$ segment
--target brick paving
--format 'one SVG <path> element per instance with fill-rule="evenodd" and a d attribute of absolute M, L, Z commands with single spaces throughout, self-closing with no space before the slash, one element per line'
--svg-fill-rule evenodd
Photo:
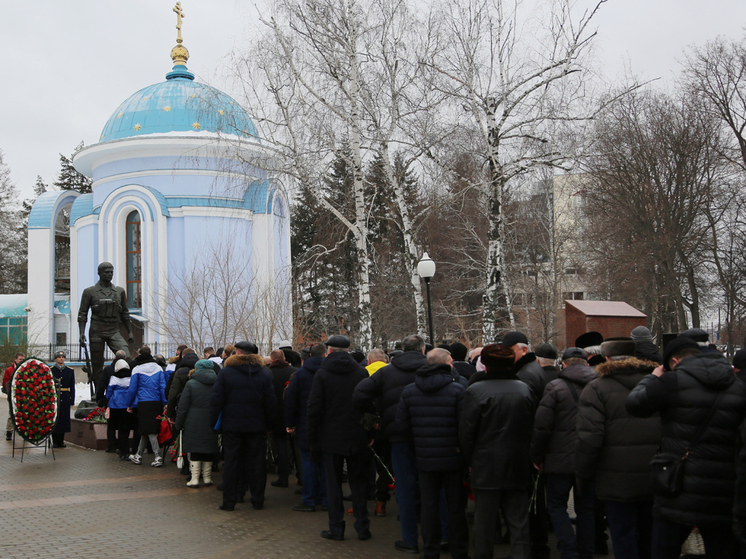
<path fill-rule="evenodd" d="M 0 444 L 0 523 L 4 537 L 0 539 L 0 558 L 97 558 L 180 558 L 203 557 L 355 558 L 408 557 L 394 549 L 393 542 L 400 538 L 395 500 L 389 501 L 387 517 L 371 517 L 372 540 L 358 541 L 349 516 L 345 542 L 323 540 L 318 534 L 328 528 L 326 512 L 303 513 L 290 510 L 301 498 L 294 494 L 293 476 L 290 488 L 275 488 L 268 484 L 275 476 L 269 476 L 264 509 L 256 512 L 249 503 L 237 505 L 234 513 L 218 510 L 222 495 L 214 487 L 194 489 L 185 487 L 185 479 L 171 462 L 159 469 L 149 467 L 152 455 L 146 456 L 141 466 L 119 461 L 116 455 L 70 445 L 55 452 L 56 459 L 39 449 L 27 450 L 22 463 L 18 449 L 15 458 L 11 457 L 13 443 L 2 440 Z M 5 425 L 8 404 L 0 400 L 0 424 Z M 510 552 L 508 546 L 496 546 L 495 558 L 505 557 Z M 222 479 L 219 472 L 213 476 L 217 484 Z M 373 503 L 369 503 L 369 511 L 373 513 Z"/>

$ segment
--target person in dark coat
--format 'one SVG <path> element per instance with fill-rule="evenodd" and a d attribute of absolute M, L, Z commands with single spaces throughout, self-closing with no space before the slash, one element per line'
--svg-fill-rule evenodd
<path fill-rule="evenodd" d="M 527 559 L 531 557 L 529 530 L 529 502 L 531 481 L 530 446 L 535 406 L 533 394 L 528 385 L 517 377 L 514 368 L 515 360 L 512 348 L 501 344 L 493 344 L 483 347 L 481 358 L 486 370 L 479 381 L 470 384 L 464 396 L 462 415 L 459 427 L 459 437 L 461 448 L 471 472 L 471 484 L 475 498 L 474 535 L 474 559 L 492 559 L 498 511 L 502 510 L 510 531 L 511 547 L 510 554 L 513 559 Z"/>
<path fill-rule="evenodd" d="M 532 393 L 534 403 L 536 407 L 543 396 L 547 378 L 534 353 L 530 351 L 527 338 L 522 332 L 508 332 L 503 337 L 502 344 L 510 347 L 514 354 L 514 360 L 513 371 L 517 378 L 527 384 Z M 548 523 L 544 499 L 537 498 L 535 507 L 530 508 L 530 532 L 532 548 L 531 552 L 534 559 L 548 559 L 550 555 L 548 544 L 549 523 Z M 470 385 L 483 379 L 486 372 L 478 372 L 469 379 Z M 538 492 L 544 493 L 544 476 L 540 476 Z M 529 463 L 529 475 L 534 475 L 534 467 Z"/>
<path fill-rule="evenodd" d="M 59 351 L 54 354 L 55 362 L 51 369 L 53 376 L 58 383 L 59 395 L 59 404 L 57 421 L 52 431 L 53 446 L 57 448 L 63 448 L 66 446 L 64 442 L 64 434 L 71 431 L 71 427 L 70 410 L 75 401 L 75 375 L 73 369 L 65 365 L 65 352 Z"/>
<path fill-rule="evenodd" d="M 531 446 L 531 457 L 535 468 L 546 473 L 546 493 L 548 510 L 557 539 L 561 559 L 592 559 L 594 552 L 594 510 L 595 498 L 591 482 L 581 489 L 576 483 L 575 451 L 577 444 L 576 421 L 579 396 L 588 383 L 597 377 L 596 371 L 587 365 L 587 352 L 575 346 L 565 350 L 562 357 L 563 367 L 556 379 L 548 383 L 535 415 L 534 430 Z M 573 529 L 567 510 L 569 495 L 573 488 L 575 511 L 577 515 L 577 535 Z"/>
<path fill-rule="evenodd" d="M 660 364 L 662 360 L 657 347 L 654 343 L 650 330 L 644 326 L 639 326 L 631 331 L 630 336 L 635 343 L 636 344 L 634 356 L 643 361 L 651 361 Z"/>
<path fill-rule="evenodd" d="M 468 555 L 468 529 L 465 512 L 466 497 L 463 485 L 465 462 L 459 446 L 458 432 L 465 388 L 452 374 L 452 359 L 449 352 L 443 349 L 434 349 L 427 355 L 427 364 L 417 370 L 415 381 L 403 390 L 397 410 L 396 423 L 398 431 L 412 438 L 416 460 L 421 499 L 421 524 L 425 559 L 436 559 L 440 558 L 441 530 L 440 507 L 441 491 L 444 491 L 447 504 L 450 536 L 449 545 L 451 556 L 457 559 L 466 559 Z"/>
<path fill-rule="evenodd" d="M 746 420 L 744 420 L 739 429 L 738 452 L 736 466 L 737 475 L 735 489 L 733 515 L 733 530 L 740 548 L 742 558 L 746 557 Z"/>
<path fill-rule="evenodd" d="M 357 385 L 353 394 L 353 401 L 362 411 L 376 413 L 380 416 L 379 431 L 376 436 L 375 449 L 388 469 L 392 469 L 396 482 L 394 487 L 399 508 L 400 523 L 402 539 L 395 542 L 396 549 L 407 551 L 418 550 L 417 507 L 417 472 L 412 445 L 408 436 L 401 432 L 395 421 L 400 398 L 405 387 L 415 381 L 417 370 L 427 363 L 424 353 L 425 341 L 420 335 L 410 335 L 402 341 L 403 353 L 393 358 L 390 364 L 380 369 Z M 385 513 L 385 506 L 389 498 L 388 487 L 388 475 L 383 464 L 378 463 L 379 474 L 376 495 L 376 511 Z"/>
<path fill-rule="evenodd" d="M 556 348 L 551 344 L 547 343 L 543 343 L 536 346 L 535 354 L 538 362 L 544 372 L 544 377 L 547 383 L 548 383 L 558 378 L 559 370 L 557 366 L 558 352 Z"/>
<path fill-rule="evenodd" d="M 199 357 L 193 349 L 188 348 L 183 351 L 176 371 L 172 374 L 168 380 L 165 392 L 167 399 L 167 418 L 174 420 L 176 417 L 176 409 L 182 392 L 189 379 L 190 372 L 194 369 Z"/>
<path fill-rule="evenodd" d="M 659 411 L 661 415 L 662 438 L 660 444 L 661 452 L 687 457 L 684 466 L 682 489 L 677 497 L 654 496 L 653 557 L 664 559 L 678 559 L 681 546 L 694 526 L 698 527 L 703 539 L 707 556 L 720 558 L 735 557 L 736 544 L 732 529 L 735 482 L 735 461 L 737 432 L 746 412 L 746 385 L 737 380 L 728 361 L 721 355 L 702 353 L 696 342 L 685 336 L 680 336 L 667 344 L 662 365 L 641 380 L 628 396 L 626 406 L 630 414 L 637 417 L 648 417 Z"/>
<path fill-rule="evenodd" d="M 303 512 L 316 512 L 316 506 L 327 507 L 326 480 L 324 469 L 317 460 L 312 460 L 306 426 L 307 406 L 315 373 L 319 370 L 327 352 L 326 344 L 318 343 L 310 347 L 309 356 L 303 363 L 302 367 L 291 376 L 285 395 L 285 419 L 287 432 L 294 435 L 295 441 L 300 450 L 302 461 L 303 480 L 302 491 L 302 503 L 293 506 L 293 510 Z"/>
<path fill-rule="evenodd" d="M 98 407 L 104 408 L 109 407 L 106 394 L 110 379 L 114 373 L 116 363 L 121 360 L 125 360 L 127 354 L 121 350 L 116 352 L 114 359 L 111 363 L 103 368 L 103 372 L 95 389 L 96 401 Z M 110 421 L 107 421 L 107 439 L 108 443 L 106 453 L 116 452 L 117 446 L 116 430 Z"/>
<path fill-rule="evenodd" d="M 589 383 L 580 396 L 577 423 L 578 444 L 576 454 L 577 475 L 583 485 L 594 479 L 596 497 L 603 502 L 611 534 L 614 555 L 620 559 L 650 559 L 651 553 L 653 495 L 650 478 L 650 463 L 659 444 L 661 435 L 660 418 L 658 414 L 645 418 L 632 417 L 626 410 L 626 400 L 632 389 L 648 374 L 654 370 L 659 363 L 637 359 L 634 340 L 604 341 L 600 351 L 607 361 L 595 367 L 600 377 Z"/>
<path fill-rule="evenodd" d="M 732 363 L 734 372 L 741 381 L 746 382 L 746 350 L 742 349 L 735 352 Z"/>
<path fill-rule="evenodd" d="M 277 401 L 277 408 L 275 420 L 270 428 L 274 447 L 276 454 L 278 479 L 270 483 L 275 487 L 288 487 L 288 480 L 290 471 L 289 462 L 289 451 L 285 420 L 284 393 L 290 378 L 297 369 L 286 362 L 284 351 L 277 349 L 270 353 L 271 362 L 269 366 L 269 370 Z"/>
<path fill-rule="evenodd" d="M 175 425 L 176 429 L 182 431 L 182 450 L 189 454 L 191 479 L 185 484 L 190 487 L 199 487 L 200 473 L 206 486 L 212 485 L 211 473 L 213 461 L 219 450 L 218 435 L 210 421 L 210 396 L 217 377 L 214 368 L 214 362 L 209 359 L 203 359 L 196 362 L 195 367 L 180 397 Z"/>
<path fill-rule="evenodd" d="M 371 439 L 361 424 L 361 414 L 353 404 L 352 397 L 355 386 L 362 380 L 369 377 L 367 371 L 356 362 L 348 352 L 350 341 L 346 336 L 334 335 L 327 340 L 328 354 L 314 377 L 307 409 L 307 433 L 312 455 L 321 455 L 327 479 L 329 529 L 321 532 L 322 539 L 343 540 L 345 527 L 342 493 L 342 479 L 343 461 L 347 461 L 348 481 L 351 489 L 355 526 L 359 539 L 366 540 L 371 537 L 366 498 L 366 485 L 372 454 L 368 445 Z"/>
<path fill-rule="evenodd" d="M 466 361 L 468 350 L 466 346 L 460 342 L 455 342 L 450 345 L 450 352 L 453 359 L 453 368 L 457 370 L 459 374 L 468 380 L 476 371 L 476 367 L 468 361 Z"/>
<path fill-rule="evenodd" d="M 247 488 L 250 492 L 253 509 L 263 509 L 266 481 L 266 434 L 275 419 L 277 401 L 271 379 L 255 344 L 246 340 L 235 344 L 236 353 L 227 359 L 217 378 L 210 397 L 210 424 L 214 427 L 220 423 L 225 461 L 223 475 L 223 501 L 219 508 L 225 511 L 233 511 L 237 502 L 242 502 Z"/>
<path fill-rule="evenodd" d="M 131 369 L 125 358 L 116 361 L 113 374 L 109 378 L 109 382 L 102 395 L 106 400 L 109 413 L 109 418 L 107 422 L 107 434 L 109 425 L 116 434 L 117 448 L 120 461 L 128 461 L 128 447 L 130 432 L 135 428 L 136 418 L 133 413 L 127 411 L 128 403 L 128 390 L 131 379 Z M 134 401 L 133 406 L 138 404 Z"/>

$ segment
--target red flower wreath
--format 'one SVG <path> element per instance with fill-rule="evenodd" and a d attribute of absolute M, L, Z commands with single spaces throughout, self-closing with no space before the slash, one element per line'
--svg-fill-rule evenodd
<path fill-rule="evenodd" d="M 33 444 L 37 444 L 44 440 L 51 432 L 56 422 L 58 410 L 58 399 L 57 388 L 50 368 L 43 362 L 34 358 L 28 358 L 16 369 L 11 380 L 11 414 L 17 430 L 22 437 Z"/>

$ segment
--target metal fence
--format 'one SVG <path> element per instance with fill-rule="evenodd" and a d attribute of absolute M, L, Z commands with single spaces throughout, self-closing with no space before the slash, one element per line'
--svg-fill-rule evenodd
<path fill-rule="evenodd" d="M 85 362 L 85 354 L 83 346 L 78 343 L 70 343 L 68 344 L 43 344 L 29 345 L 27 351 L 27 355 L 33 357 L 46 361 L 52 361 L 55 353 L 59 351 L 65 352 L 67 362 Z M 177 344 L 153 342 L 147 344 L 151 349 L 153 355 L 160 354 L 167 358 L 173 356 L 176 352 Z M 106 345 L 104 351 L 104 359 L 106 362 L 113 360 L 114 355 Z"/>

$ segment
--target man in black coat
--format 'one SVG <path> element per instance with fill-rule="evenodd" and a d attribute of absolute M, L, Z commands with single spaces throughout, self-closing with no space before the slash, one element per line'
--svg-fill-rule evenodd
<path fill-rule="evenodd" d="M 343 540 L 345 531 L 344 510 L 342 495 L 342 479 L 343 461 L 347 462 L 348 480 L 352 494 L 353 511 L 356 519 L 355 526 L 359 539 L 366 540 L 371 537 L 366 498 L 366 486 L 372 455 L 368 445 L 369 435 L 360 423 L 361 414 L 352 402 L 353 391 L 359 382 L 369 375 L 348 352 L 351 340 L 341 335 L 333 335 L 326 341 L 328 353 L 320 369 L 315 373 L 307 408 L 307 433 L 313 458 L 321 456 L 327 479 L 329 529 L 320 532 L 324 539 Z"/>
<path fill-rule="evenodd" d="M 448 350 L 436 348 L 429 352 L 426 365 L 417 370 L 415 382 L 404 388 L 397 410 L 396 423 L 399 431 L 413 439 L 421 498 L 421 524 L 425 558 L 439 559 L 441 542 L 440 509 L 441 491 L 445 492 L 450 530 L 449 545 L 451 556 L 455 559 L 466 559 L 468 555 L 468 529 L 465 512 L 466 497 L 463 485 L 465 462 L 459 447 L 458 432 L 465 388 L 452 373 L 452 359 Z"/>
<path fill-rule="evenodd" d="M 236 502 L 242 502 L 247 488 L 250 490 L 252 507 L 258 510 L 263 508 L 266 482 L 266 434 L 276 417 L 276 398 L 271 379 L 255 344 L 247 341 L 236 343 L 236 353 L 227 359 L 217 378 L 210 397 L 210 419 L 213 426 L 220 424 L 225 460 L 223 476 L 223 502 L 219 508 L 228 511 L 234 510 Z"/>
<path fill-rule="evenodd" d="M 535 405 L 532 393 L 527 384 L 519 380 L 514 371 L 514 355 L 511 347 L 493 343 L 483 348 L 481 358 L 487 372 L 473 375 L 471 384 L 465 393 L 459 431 L 460 444 L 466 460 L 471 469 L 471 484 L 475 498 L 474 535 L 474 559 L 492 558 L 497 518 L 501 509 L 510 530 L 511 554 L 512 559 L 529 559 L 531 555 L 529 528 L 529 503 L 531 480 L 530 445 Z"/>
<path fill-rule="evenodd" d="M 653 497 L 650 478 L 650 463 L 659 444 L 661 435 L 660 418 L 658 414 L 645 418 L 632 417 L 626 410 L 626 401 L 630 392 L 643 378 L 654 370 L 658 363 L 637 358 L 636 344 L 632 339 L 612 340 L 601 343 L 601 354 L 607 361 L 595 367 L 600 377 L 590 382 L 581 394 L 578 409 L 577 427 L 578 441 L 576 456 L 577 475 L 582 486 L 593 481 L 597 498 L 603 502 L 609 526 L 615 557 L 635 557 L 650 559 L 651 550 Z"/>
<path fill-rule="evenodd" d="M 66 356 L 64 352 L 59 351 L 55 353 L 55 363 L 51 370 L 54 377 L 57 382 L 60 393 L 59 402 L 58 417 L 52 432 L 52 436 L 54 447 L 59 448 L 65 448 L 64 437 L 65 433 L 71 431 L 71 424 L 70 411 L 75 399 L 75 375 L 73 369 L 64 364 Z"/>
<path fill-rule="evenodd" d="M 736 466 L 735 462 L 737 433 L 746 412 L 746 385 L 737 380 L 729 363 L 721 354 L 703 353 L 696 341 L 680 335 L 666 346 L 662 365 L 641 380 L 628 396 L 626 406 L 630 414 L 639 417 L 648 417 L 660 411 L 662 434 L 660 450 L 678 457 L 686 456 L 681 493 L 674 497 L 656 494 L 654 498 L 653 549 L 652 556 L 661 559 L 678 559 L 681 546 L 695 525 L 700 530 L 708 557 L 729 558 L 737 556 L 736 544 L 732 529 Z"/>
<path fill-rule="evenodd" d="M 400 398 L 405 387 L 415 381 L 417 370 L 426 364 L 424 339 L 418 335 L 410 335 L 402 343 L 403 353 L 393 358 L 391 364 L 381 368 L 368 378 L 363 380 L 355 389 L 353 396 L 354 403 L 363 411 L 376 411 L 380 417 L 380 431 L 376 438 L 377 451 L 384 461 L 390 456 L 394 476 L 396 480 L 395 489 L 399 510 L 402 539 L 395 542 L 396 550 L 418 552 L 417 505 L 417 472 L 412 445 L 408 436 L 401 432 L 395 421 Z M 388 487 L 383 487 L 379 484 L 377 491 L 377 499 L 378 503 L 388 501 Z M 379 480 L 386 481 L 386 477 L 379 472 Z M 381 507 L 377 503 L 377 511 Z"/>
<path fill-rule="evenodd" d="M 270 483 L 275 487 L 288 487 L 289 469 L 289 451 L 285 420 L 284 393 L 291 376 L 297 370 L 286 361 L 284 352 L 279 349 L 271 351 L 269 370 L 277 401 L 277 408 L 276 417 L 271 427 L 272 440 L 276 455 L 278 479 Z"/>

